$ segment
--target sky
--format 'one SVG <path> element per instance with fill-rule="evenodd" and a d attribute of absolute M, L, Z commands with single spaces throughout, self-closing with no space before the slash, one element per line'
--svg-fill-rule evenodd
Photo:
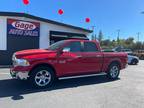
<path fill-rule="evenodd" d="M 0 11 L 17 12 L 24 12 L 41 17 L 69 24 L 76 26 L 82 27 L 87 29 L 87 28 L 91 29 L 92 27 L 90 26 L 95 26 L 95 28 L 94 33 L 98 35 L 99 31 L 102 30 L 104 37 L 104 39 L 116 39 L 118 34 L 116 30 L 120 30 L 120 37 L 121 39 L 125 39 L 129 37 L 134 37 L 136 42 L 138 39 L 137 33 L 140 32 L 140 41 L 144 41 L 144 14 L 141 14 L 142 11 L 144 11 L 144 0 L 30 0 L 30 4 L 26 7 L 23 3 L 22 0 L 0 0 Z M 56 12 L 60 9 L 64 9 L 64 14 L 60 15 Z M 92 20 L 91 21 L 90 23 L 86 23 L 84 19 L 88 17 Z"/>

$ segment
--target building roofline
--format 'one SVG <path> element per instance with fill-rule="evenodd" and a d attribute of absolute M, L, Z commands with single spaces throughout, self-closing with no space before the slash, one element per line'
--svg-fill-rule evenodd
<path fill-rule="evenodd" d="M 24 17 L 36 20 L 42 21 L 48 23 L 54 24 L 67 27 L 75 29 L 84 31 L 85 32 L 91 33 L 94 31 L 83 28 L 71 25 L 59 22 L 51 20 L 44 18 L 43 18 L 36 16 L 25 13 L 11 12 L 0 12 L 0 16 L 13 16 L 20 17 Z"/>

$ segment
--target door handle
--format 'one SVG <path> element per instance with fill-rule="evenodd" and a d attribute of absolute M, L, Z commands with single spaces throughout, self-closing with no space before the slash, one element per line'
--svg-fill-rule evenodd
<path fill-rule="evenodd" d="M 78 55 L 80 56 L 76 56 L 76 58 L 82 58 L 82 56 Z"/>
<path fill-rule="evenodd" d="M 102 57 L 102 55 L 96 55 L 96 57 Z"/>

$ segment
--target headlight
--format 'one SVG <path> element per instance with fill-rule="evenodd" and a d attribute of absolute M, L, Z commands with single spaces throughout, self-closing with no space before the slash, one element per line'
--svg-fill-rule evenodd
<path fill-rule="evenodd" d="M 30 65 L 28 61 L 24 59 L 15 59 L 15 61 L 14 65 L 19 66 L 29 66 Z"/>

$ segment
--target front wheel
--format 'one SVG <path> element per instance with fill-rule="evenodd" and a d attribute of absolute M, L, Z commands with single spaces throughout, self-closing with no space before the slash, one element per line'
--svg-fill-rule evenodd
<path fill-rule="evenodd" d="M 33 86 L 37 88 L 43 88 L 51 86 L 52 82 L 53 83 L 55 76 L 54 78 L 54 73 L 52 69 L 48 67 L 39 67 L 35 69 L 34 69 L 30 75 L 30 76 L 29 80 L 32 85 Z"/>
<path fill-rule="evenodd" d="M 117 64 L 111 64 L 108 70 L 108 74 L 107 72 L 108 79 L 109 78 L 114 80 L 118 78 L 120 71 L 120 66 Z"/>

